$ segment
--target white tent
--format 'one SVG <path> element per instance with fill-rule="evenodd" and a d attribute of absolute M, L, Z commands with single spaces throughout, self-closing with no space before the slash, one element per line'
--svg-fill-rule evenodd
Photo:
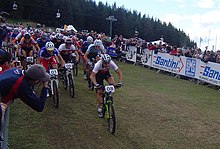
<path fill-rule="evenodd" d="M 74 27 L 73 25 L 68 25 L 66 29 L 68 31 L 72 31 L 77 32 L 77 31 Z"/>

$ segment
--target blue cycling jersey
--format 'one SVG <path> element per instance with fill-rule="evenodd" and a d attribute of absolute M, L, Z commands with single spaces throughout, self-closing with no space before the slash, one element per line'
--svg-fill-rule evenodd
<path fill-rule="evenodd" d="M 36 41 L 38 44 L 40 48 L 44 47 L 47 42 L 49 42 L 49 40 L 47 39 L 43 41 L 41 38 L 38 38 Z"/>
<path fill-rule="evenodd" d="M 47 52 L 46 48 L 44 47 L 42 47 L 38 54 L 38 58 L 39 57 L 43 59 L 50 59 L 51 57 L 52 56 L 60 54 L 59 53 L 59 51 L 55 48 L 51 54 Z"/>
<path fill-rule="evenodd" d="M 33 109 L 39 112 L 41 112 L 43 109 L 45 104 L 47 91 L 47 88 L 44 87 L 42 88 L 40 97 L 37 97 L 33 90 L 32 89 L 32 85 L 24 75 L 23 73 L 24 71 L 20 69 L 14 68 L 7 70 L 0 74 L 0 97 L 1 103 L 3 103 L 7 105 L 9 105 L 14 99 L 19 98 L 25 103 Z M 19 85 L 16 89 L 14 87 L 17 82 L 17 80 L 21 78 L 22 76 L 22 79 Z"/>

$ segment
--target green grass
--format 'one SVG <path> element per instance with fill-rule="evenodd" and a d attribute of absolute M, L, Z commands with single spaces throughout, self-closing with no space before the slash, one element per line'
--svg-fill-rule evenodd
<path fill-rule="evenodd" d="M 123 81 L 124 87 L 116 91 L 114 97 L 117 125 L 115 134 L 111 135 L 107 130 L 107 122 L 103 119 L 98 119 L 96 111 L 96 102 L 95 93 L 87 89 L 87 85 L 82 76 L 82 72 L 75 78 L 76 86 L 76 97 L 71 99 L 68 92 L 64 90 L 60 83 L 60 93 L 61 101 L 58 109 L 53 108 L 51 99 L 49 98 L 42 113 L 38 113 L 32 110 L 19 100 L 15 100 L 11 107 L 10 115 L 9 138 L 10 148 L 15 149 L 86 149 L 100 149 L 104 148 L 117 149 L 136 149 L 159 148 L 220 148 L 220 106 L 219 93 L 215 90 L 201 85 L 197 85 L 191 82 L 156 73 L 156 71 L 124 63 L 117 62 L 123 73 Z M 116 74 L 112 72 L 117 80 Z"/>

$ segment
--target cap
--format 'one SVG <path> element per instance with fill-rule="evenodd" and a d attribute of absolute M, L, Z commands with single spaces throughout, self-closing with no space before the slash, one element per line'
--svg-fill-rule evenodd
<path fill-rule="evenodd" d="M 26 77 L 31 79 L 34 80 L 39 80 L 44 82 L 49 81 L 50 77 L 50 76 L 46 71 L 46 70 L 42 65 L 38 64 L 35 64 L 31 66 L 26 70 L 25 69 L 25 73 L 24 71 Z"/>

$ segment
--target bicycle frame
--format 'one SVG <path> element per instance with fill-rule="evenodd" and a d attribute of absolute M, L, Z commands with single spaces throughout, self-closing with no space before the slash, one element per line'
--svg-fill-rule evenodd
<path fill-rule="evenodd" d="M 58 88 L 58 81 L 59 83 L 58 77 L 58 73 L 57 69 L 50 69 L 49 72 L 50 76 L 51 74 L 50 80 L 50 84 L 51 94 L 53 95 L 54 94 L 53 87 L 53 82 L 55 81 L 57 85 Z"/>

